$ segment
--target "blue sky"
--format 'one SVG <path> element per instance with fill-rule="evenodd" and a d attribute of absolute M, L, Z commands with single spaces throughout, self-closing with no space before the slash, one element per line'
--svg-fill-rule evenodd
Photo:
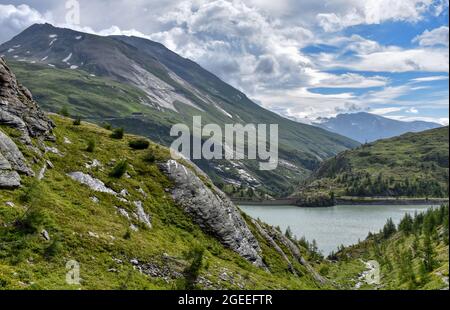
<path fill-rule="evenodd" d="M 426 120 L 448 124 L 448 32 L 448 0 L 300 0 L 136 0 L 132 2 L 123 0 L 80 0 L 80 24 L 68 24 L 66 5 L 76 0 L 18 1 L 0 0 L 0 41 L 6 41 L 34 22 L 46 22 L 103 35 L 122 34 L 142 36 L 162 43 L 179 54 L 192 59 L 242 91 L 258 103 L 285 116 L 307 122 L 319 117 L 329 117 L 341 113 L 365 111 L 400 120 Z"/>

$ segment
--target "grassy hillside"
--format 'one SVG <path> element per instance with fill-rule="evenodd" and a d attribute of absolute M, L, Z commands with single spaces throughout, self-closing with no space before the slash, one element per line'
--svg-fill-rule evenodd
<path fill-rule="evenodd" d="M 167 191 L 172 184 L 160 171 L 156 163 L 170 158 L 167 149 L 152 143 L 148 150 L 134 151 L 128 145 L 135 137 L 126 134 L 123 140 L 112 139 L 109 131 L 84 122 L 80 125 L 74 125 L 72 120 L 56 116 L 51 117 L 58 124 L 54 132 L 58 140 L 54 143 L 47 142 L 53 149 L 40 159 L 26 147 L 21 147 L 28 160 L 36 162 L 33 167 L 36 172 L 40 171 L 45 160 L 50 160 L 54 168 L 48 169 L 42 182 L 33 177 L 23 177 L 23 188 L 16 190 L 0 190 L 0 289 L 169 289 L 186 287 L 188 279 L 195 279 L 194 287 L 204 289 L 220 288 L 227 289 L 312 289 L 332 287 L 317 283 L 305 267 L 293 259 L 292 254 L 288 254 L 292 267 L 255 228 L 250 219 L 246 218 L 263 251 L 262 257 L 269 270 L 257 268 L 235 253 L 225 248 L 213 237 L 203 232 L 180 208 L 175 205 Z M 144 211 L 151 215 L 153 228 L 149 229 L 134 219 L 129 220 L 118 212 L 119 208 L 132 212 L 132 205 L 106 193 L 98 193 L 70 179 L 66 174 L 75 171 L 84 171 L 103 181 L 109 187 L 118 192 L 125 189 L 129 192 L 128 201 L 143 201 Z M 81 285 L 70 286 L 66 282 L 66 263 L 70 260 L 78 261 L 81 267 Z M 115 166 L 124 160 L 128 162 L 127 174 L 120 178 L 110 176 Z M 3 131 L 13 137 L 17 136 L 12 128 L 2 127 Z M 100 163 L 98 167 L 88 167 L 95 159 Z M 43 238 L 43 230 L 48 232 L 50 240 Z M 130 220 L 139 230 L 130 229 Z M 133 260 L 139 261 L 142 267 L 135 266 Z M 308 255 L 308 251 L 302 247 L 303 254 Z"/>
<path fill-rule="evenodd" d="M 385 239 L 373 236 L 357 246 L 344 249 L 336 255 L 337 261 L 326 260 L 316 252 L 314 245 L 287 234 L 284 240 L 281 232 L 245 215 L 244 218 L 261 246 L 263 260 L 268 270 L 256 267 L 232 251 L 224 247 L 217 239 L 201 230 L 173 201 L 167 190 L 173 184 L 160 171 L 156 164 L 169 158 L 168 150 L 154 143 L 146 150 L 135 150 L 129 147 L 129 141 L 135 141 L 138 137 L 127 135 L 120 140 L 111 138 L 111 131 L 83 122 L 79 125 L 67 118 L 52 116 L 57 126 L 55 130 L 56 142 L 45 142 L 51 149 L 41 158 L 19 143 L 17 132 L 7 127 L 1 127 L 2 131 L 14 138 L 29 161 L 34 161 L 33 169 L 39 173 L 44 162 L 51 161 L 53 168 L 47 170 L 43 179 L 39 181 L 34 177 L 23 177 L 23 188 L 15 190 L 0 190 L 0 289 L 166 289 L 187 288 L 210 289 L 332 289 L 353 288 L 360 273 L 366 270 L 363 261 L 374 256 L 374 243 L 391 257 L 393 272 L 385 274 L 382 287 L 361 286 L 361 288 L 412 288 L 407 279 L 394 276 L 402 272 L 402 265 L 394 262 L 398 247 L 407 250 L 410 244 L 419 242 L 419 248 L 423 248 L 424 236 L 421 232 L 428 224 L 414 224 L 415 230 L 407 236 L 395 231 Z M 433 270 L 425 280 L 419 277 L 420 257 L 415 254 L 414 262 L 418 288 L 442 288 L 441 275 L 448 275 L 448 225 L 437 216 L 430 234 L 434 261 Z M 75 171 L 83 171 L 105 182 L 106 186 L 119 193 L 124 189 L 128 192 L 127 201 L 143 201 L 144 211 L 151 215 L 152 229 L 132 218 L 128 219 L 119 212 L 119 208 L 131 213 L 134 206 L 109 194 L 96 192 L 70 179 L 66 174 Z M 81 285 L 66 284 L 67 262 L 72 260 L 80 264 Z M 128 162 L 127 173 L 119 178 L 110 175 L 123 160 Z M 288 245 L 289 241 L 295 244 L 308 265 L 302 264 Z M 318 281 L 318 274 L 330 280 Z M 422 222 L 429 223 L 428 216 L 424 216 Z M 44 229 L 48 233 L 49 241 L 45 237 Z M 92 167 L 95 159 L 98 166 Z M 130 222 L 137 230 L 131 229 Z M 261 227 L 267 232 L 262 234 Z"/>
<path fill-rule="evenodd" d="M 410 133 L 397 137 L 363 145 L 355 150 L 346 151 L 323 163 L 310 180 L 303 186 L 300 194 L 313 194 L 322 195 L 370 197 L 376 196 L 383 197 L 448 197 L 449 153 L 448 126 L 419 133 Z"/>
<path fill-rule="evenodd" d="M 397 227 L 389 220 L 385 226 L 379 234 L 371 235 L 364 241 L 357 245 L 342 249 L 336 254 L 332 255 L 331 259 L 335 260 L 334 266 L 330 268 L 329 276 L 337 276 L 337 282 L 342 275 L 354 278 L 353 284 L 344 277 L 342 285 L 367 289 L 418 289 L 425 290 L 448 289 L 449 255 L 449 233 L 448 229 L 449 207 L 446 205 L 422 214 L 417 214 L 413 217 L 406 215 Z M 361 273 L 365 268 L 363 262 L 374 261 L 379 262 L 380 270 L 380 283 L 369 285 L 362 280 Z"/>

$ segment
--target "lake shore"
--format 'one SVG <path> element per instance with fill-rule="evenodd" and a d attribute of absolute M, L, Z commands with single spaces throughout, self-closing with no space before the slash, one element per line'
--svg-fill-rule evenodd
<path fill-rule="evenodd" d="M 449 203 L 449 199 L 443 198 L 386 198 L 364 197 L 340 197 L 336 199 L 335 205 L 438 205 L 446 203 Z M 261 206 L 294 206 L 303 207 L 298 205 L 298 199 L 287 198 L 289 199 L 261 200 L 250 200 L 232 199 L 233 203 L 240 205 L 245 205 L 252 206 L 256 205 Z"/>

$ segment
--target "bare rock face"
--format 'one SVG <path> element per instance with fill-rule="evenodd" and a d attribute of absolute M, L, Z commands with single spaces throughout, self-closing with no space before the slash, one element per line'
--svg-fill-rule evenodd
<path fill-rule="evenodd" d="M 34 101 L 29 90 L 20 84 L 3 59 L 4 58 L 0 58 L 0 126 L 5 126 L 18 130 L 21 134 L 20 142 L 32 148 L 31 138 L 46 139 L 54 140 L 54 138 L 51 133 L 54 125 L 45 115 Z M 34 173 L 25 159 L 22 153 L 12 139 L 2 131 L 0 127 L 0 188 L 14 188 L 20 186 L 21 179 L 19 174 L 31 176 L 35 174 Z"/>
<path fill-rule="evenodd" d="M 194 172 L 183 165 L 173 160 L 170 160 L 166 163 L 160 165 L 161 170 L 174 182 L 175 186 L 172 190 L 172 196 L 175 202 L 184 209 L 202 229 L 218 238 L 220 242 L 257 266 L 264 266 L 260 254 L 261 250 L 258 242 L 248 227 L 235 205 L 218 189 L 213 186 L 207 186 Z"/>
<path fill-rule="evenodd" d="M 10 164 L 12 169 L 16 171 L 30 176 L 34 174 L 32 170 L 29 168 L 23 155 L 16 145 L 7 135 L 0 131 L 0 150 L 1 154 Z"/>
<path fill-rule="evenodd" d="M 54 126 L 53 122 L 49 119 L 45 115 L 33 99 L 29 90 L 19 83 L 13 73 L 6 64 L 3 58 L 0 58 L 0 125 L 6 125 L 17 129 L 22 133 L 22 137 L 25 142 L 29 142 L 30 137 L 41 137 L 52 140 L 54 139 L 51 133 Z"/>

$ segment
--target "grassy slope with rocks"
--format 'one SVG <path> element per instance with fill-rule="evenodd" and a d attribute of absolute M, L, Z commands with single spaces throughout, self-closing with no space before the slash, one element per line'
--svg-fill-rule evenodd
<path fill-rule="evenodd" d="M 56 142 L 45 142 L 51 147 L 57 148 L 61 154 L 47 152 L 41 160 L 17 141 L 29 162 L 35 162 L 33 169 L 39 172 L 44 160 L 50 160 L 54 167 L 47 170 L 41 182 L 34 177 L 23 177 L 21 189 L 0 191 L 0 288 L 7 289 L 169 289 L 182 287 L 240 289 L 306 289 L 331 288 L 329 284 L 319 285 L 307 270 L 289 254 L 294 273 L 283 258 L 254 227 L 249 218 L 245 218 L 262 249 L 262 257 L 269 271 L 256 267 L 222 245 L 213 237 L 205 233 L 174 203 L 167 190 L 172 184 L 160 171 L 155 162 L 167 160 L 169 156 L 167 149 L 152 142 L 148 150 L 133 150 L 128 144 L 137 138 L 126 134 L 122 140 L 110 138 L 111 131 L 83 122 L 77 127 L 71 119 L 53 115 L 53 119 L 57 126 L 54 131 Z M 129 192 L 128 201 L 142 201 L 145 212 L 150 214 L 153 228 L 149 229 L 134 219 L 128 220 L 117 211 L 116 207 L 132 212 L 132 204 L 124 202 L 109 194 L 96 192 L 70 179 L 66 174 L 74 171 L 82 171 L 104 181 L 106 186 L 118 192 L 125 189 Z M 65 284 L 67 260 L 76 260 L 81 266 L 81 286 Z M 120 178 L 111 177 L 110 173 L 117 164 L 125 159 L 128 164 L 127 174 Z M 2 126 L 3 131 L 15 139 L 14 130 Z M 87 168 L 86 164 L 92 163 L 96 159 L 101 166 Z M 48 232 L 50 240 L 45 240 L 42 235 L 43 230 Z M 130 222 L 137 227 L 138 231 L 130 230 Z M 300 247 L 307 257 L 309 251 Z M 198 280 L 192 285 L 192 277 Z M 95 141 L 94 150 L 90 141 Z M 143 189 L 146 196 L 138 189 Z"/>
<path fill-rule="evenodd" d="M 346 151 L 323 163 L 310 180 L 302 187 L 300 195 L 313 195 L 327 197 L 331 195 L 340 196 L 369 197 L 448 197 L 449 153 L 448 126 L 419 133 L 410 133 L 397 137 L 363 145 L 357 149 Z"/>
<path fill-rule="evenodd" d="M 413 216 L 406 215 L 397 227 L 389 220 L 380 233 L 368 236 L 366 240 L 354 246 L 340 249 L 336 254 L 330 256 L 335 262 L 331 267 L 327 267 L 327 275 L 336 279 L 337 283 L 341 283 L 343 287 L 354 288 L 359 282 L 360 289 L 416 289 L 427 290 L 448 289 L 449 269 L 449 233 L 448 229 L 449 209 L 448 204 L 440 207 Z M 361 278 L 361 274 L 366 270 L 364 262 L 373 261 L 380 263 L 380 284 L 367 285 Z M 354 281 L 348 281 L 351 277 Z"/>

